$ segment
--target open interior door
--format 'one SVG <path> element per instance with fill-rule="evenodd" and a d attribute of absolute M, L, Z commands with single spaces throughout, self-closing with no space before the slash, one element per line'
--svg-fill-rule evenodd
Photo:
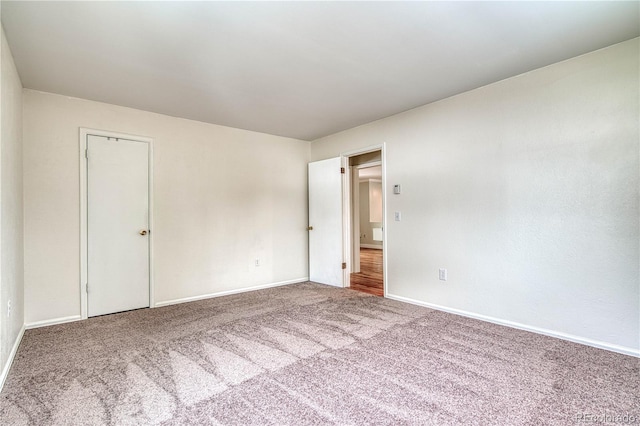
<path fill-rule="evenodd" d="M 342 268 L 343 256 L 343 248 L 342 235 L 343 231 L 342 188 L 341 157 L 309 163 L 308 168 L 309 200 L 309 271 L 310 281 L 336 286 L 343 287 L 343 272 Z"/>

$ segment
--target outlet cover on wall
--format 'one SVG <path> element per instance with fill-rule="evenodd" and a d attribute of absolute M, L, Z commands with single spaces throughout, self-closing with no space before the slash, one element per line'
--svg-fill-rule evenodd
<path fill-rule="evenodd" d="M 443 268 L 440 268 L 439 271 L 439 280 L 446 281 L 447 281 L 447 269 Z"/>

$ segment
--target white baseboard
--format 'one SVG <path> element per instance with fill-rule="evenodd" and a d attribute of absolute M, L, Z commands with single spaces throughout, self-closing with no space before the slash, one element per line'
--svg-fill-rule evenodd
<path fill-rule="evenodd" d="M 640 357 L 640 349 L 637 349 L 590 339 L 561 332 L 536 327 L 483 315 L 446 307 L 391 294 L 385 294 L 387 298 L 433 309 L 488 322 L 535 333 L 557 338 L 606 350 L 636 357 Z"/>
<path fill-rule="evenodd" d="M 245 288 L 214 293 L 166 301 L 155 303 L 154 307 L 159 307 L 216 297 L 240 293 L 267 288 L 280 286 L 308 281 L 308 277 L 302 277 L 302 278 L 256 286 Z M 81 315 L 74 315 L 72 316 L 57 318 L 29 323 L 25 325 L 25 329 L 31 329 L 77 321 L 82 320 Z"/>
<path fill-rule="evenodd" d="M 232 290 L 223 291 L 219 292 L 189 297 L 159 302 L 155 303 L 154 307 L 159 307 L 195 301 L 212 298 L 235 294 L 269 288 L 304 282 L 308 281 L 309 277 L 303 277 L 301 278 L 255 286 Z"/>
<path fill-rule="evenodd" d="M 60 324 L 77 321 L 82 319 L 81 315 L 76 315 L 72 316 L 51 319 L 49 320 L 44 320 L 25 324 L 26 329 L 31 329 Z"/>
<path fill-rule="evenodd" d="M 360 244 L 360 248 L 378 249 L 381 250 L 383 249 L 383 245 L 365 244 Z"/>
<path fill-rule="evenodd" d="M 21 341 L 25 331 L 25 326 L 23 325 L 13 345 L 12 349 L 6 362 L 2 369 L 2 371 L 0 374 L 0 391 L 2 391 L 4 385 L 9 372 Z"/>

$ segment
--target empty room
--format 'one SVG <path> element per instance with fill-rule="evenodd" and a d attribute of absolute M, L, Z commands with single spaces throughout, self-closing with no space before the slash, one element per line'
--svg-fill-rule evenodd
<path fill-rule="evenodd" d="M 502 425 L 639 424 L 640 415 L 640 1 L 507 2 L 377 2 L 1 1 L 0 173 L 0 425 Z"/>

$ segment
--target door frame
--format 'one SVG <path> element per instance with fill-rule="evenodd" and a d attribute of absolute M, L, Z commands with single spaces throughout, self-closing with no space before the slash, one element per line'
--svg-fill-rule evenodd
<path fill-rule="evenodd" d="M 149 232 L 148 236 L 149 248 L 149 308 L 155 307 L 154 301 L 153 246 L 153 241 L 155 230 L 153 222 L 153 138 L 108 131 L 80 127 L 79 132 L 80 199 L 80 302 L 82 319 L 88 319 L 88 297 L 87 292 L 88 270 L 88 228 L 87 224 L 88 214 L 87 179 L 87 162 L 86 153 L 88 136 L 99 136 L 116 139 L 124 139 L 129 141 L 147 143 L 149 148 L 148 155 L 148 184 Z"/>
<path fill-rule="evenodd" d="M 382 216 L 383 238 L 383 298 L 388 294 L 388 274 L 387 261 L 388 257 L 387 242 L 387 198 L 386 175 L 386 143 L 381 144 L 341 153 L 342 165 L 346 170 L 350 170 L 349 162 L 348 158 L 376 151 L 381 151 L 382 181 L 382 199 L 383 209 Z M 343 253 L 347 267 L 343 272 L 343 279 L 344 287 L 350 287 L 350 272 L 352 269 L 352 256 L 354 240 L 354 236 L 351 221 L 353 213 L 351 199 L 353 188 L 351 173 L 345 173 L 343 181 Z"/>

